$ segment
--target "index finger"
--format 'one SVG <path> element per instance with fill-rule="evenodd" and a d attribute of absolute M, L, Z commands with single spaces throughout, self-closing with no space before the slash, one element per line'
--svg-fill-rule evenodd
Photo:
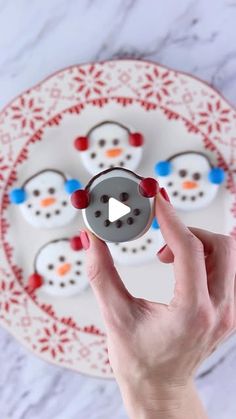
<path fill-rule="evenodd" d="M 172 205 L 162 196 L 163 188 L 161 188 L 160 193 L 157 194 L 155 198 L 155 213 L 163 236 L 168 246 L 171 250 L 174 256 L 174 268 L 176 281 L 176 285 L 181 292 L 189 301 L 193 301 L 196 299 L 209 299 L 209 295 L 207 283 L 207 278 L 203 246 L 201 242 L 182 222 L 177 215 Z"/>

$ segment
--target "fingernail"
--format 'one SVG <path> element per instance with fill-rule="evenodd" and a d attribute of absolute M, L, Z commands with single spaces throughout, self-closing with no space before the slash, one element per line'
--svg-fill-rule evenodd
<path fill-rule="evenodd" d="M 162 196 L 166 201 L 170 203 L 170 199 L 168 194 L 165 188 L 163 186 L 160 190 L 160 192 Z"/>
<path fill-rule="evenodd" d="M 165 248 L 166 248 L 166 244 L 162 247 L 161 248 L 157 253 L 158 254 L 162 253 Z"/>
<path fill-rule="evenodd" d="M 87 250 L 90 246 L 90 242 L 89 237 L 86 231 L 81 231 L 80 233 L 80 237 L 82 245 L 84 250 Z"/>

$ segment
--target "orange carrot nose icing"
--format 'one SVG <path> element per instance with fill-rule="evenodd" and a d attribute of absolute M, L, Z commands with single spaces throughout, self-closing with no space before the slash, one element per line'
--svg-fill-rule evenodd
<path fill-rule="evenodd" d="M 59 276 L 63 276 L 70 271 L 71 267 L 71 264 L 67 263 L 65 263 L 61 265 L 57 268 L 57 273 Z"/>
<path fill-rule="evenodd" d="M 121 148 L 111 148 L 113 149 L 108 149 L 106 152 L 106 156 L 110 158 L 119 156 L 122 153 L 123 149 Z"/>
<path fill-rule="evenodd" d="M 193 181 L 184 181 L 182 184 L 182 188 L 185 189 L 194 189 L 198 187 L 198 183 Z"/>
<path fill-rule="evenodd" d="M 47 197 L 49 198 L 42 199 L 40 203 L 40 204 L 42 207 L 46 207 L 51 205 L 55 203 L 56 201 L 56 199 L 51 197 Z"/>

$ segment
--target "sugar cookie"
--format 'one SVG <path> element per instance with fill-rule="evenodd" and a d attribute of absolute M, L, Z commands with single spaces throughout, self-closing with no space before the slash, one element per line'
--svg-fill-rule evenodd
<path fill-rule="evenodd" d="M 25 181 L 21 187 L 22 188 L 14 189 L 10 192 L 10 199 L 11 203 L 19 205 L 19 209 L 26 220 L 32 225 L 37 228 L 54 228 L 63 226 L 69 223 L 76 215 L 76 211 L 70 206 L 70 194 L 81 186 L 80 182 L 75 179 L 68 179 L 60 170 L 46 169 L 35 174 Z"/>
<path fill-rule="evenodd" d="M 51 241 L 40 248 L 35 257 L 34 264 L 34 273 L 29 278 L 29 290 L 32 291 L 37 288 L 46 293 L 52 296 L 59 297 L 67 297 L 75 295 L 87 288 L 88 284 L 85 267 L 85 252 L 83 249 L 79 236 L 68 239 L 59 239 Z"/>
<path fill-rule="evenodd" d="M 114 121 L 104 121 L 91 128 L 85 136 L 81 136 L 75 139 L 74 144 L 75 147 L 80 153 L 83 164 L 90 174 L 94 175 L 104 169 L 116 167 L 125 167 L 131 170 L 135 170 L 139 164 L 142 156 L 144 140 L 142 134 L 137 132 L 131 132 L 129 128 L 122 124 Z"/>
<path fill-rule="evenodd" d="M 81 209 L 86 226 L 99 237 L 104 240 L 110 242 L 124 242 L 135 239 L 143 235 L 149 228 L 153 219 L 153 198 L 156 194 L 158 190 L 158 184 L 156 180 L 151 178 L 144 178 L 127 169 L 113 168 L 102 172 L 93 177 L 84 189 L 77 190 L 72 194 L 71 199 L 72 203 L 76 208 Z"/>
<path fill-rule="evenodd" d="M 167 160 L 158 162 L 155 167 L 155 171 L 161 186 L 165 187 L 171 200 L 172 205 L 176 208 L 182 210 L 193 210 L 202 208 L 210 204 L 215 197 L 219 188 L 219 185 L 224 181 L 225 175 L 223 169 L 217 167 L 213 167 L 208 157 L 204 154 L 200 152 L 190 151 L 186 151 L 186 152 L 175 154 Z"/>

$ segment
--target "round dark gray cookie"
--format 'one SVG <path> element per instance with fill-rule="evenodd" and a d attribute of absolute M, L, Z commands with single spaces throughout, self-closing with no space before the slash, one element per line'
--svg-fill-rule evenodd
<path fill-rule="evenodd" d="M 93 233 L 103 240 L 110 242 L 125 242 L 136 239 L 144 234 L 149 228 L 152 222 L 154 214 L 153 205 L 153 200 L 159 189 L 158 182 L 154 179 L 149 177 L 144 178 L 125 168 L 115 167 L 104 171 L 94 176 L 89 182 L 84 189 L 77 189 L 71 196 L 71 203 L 76 208 L 82 210 L 83 217 L 86 225 Z"/>
<path fill-rule="evenodd" d="M 96 185 L 90 192 L 90 204 L 84 211 L 83 215 L 86 223 L 95 234 L 107 241 L 112 242 L 120 242 L 132 240 L 144 232 L 151 216 L 152 209 L 150 200 L 140 194 L 138 183 L 131 179 L 117 176 L 105 179 Z M 109 201 L 110 197 L 122 202 L 132 210 L 127 214 L 113 222 L 109 222 L 108 211 Z M 126 198 L 124 203 L 122 198 Z"/>

